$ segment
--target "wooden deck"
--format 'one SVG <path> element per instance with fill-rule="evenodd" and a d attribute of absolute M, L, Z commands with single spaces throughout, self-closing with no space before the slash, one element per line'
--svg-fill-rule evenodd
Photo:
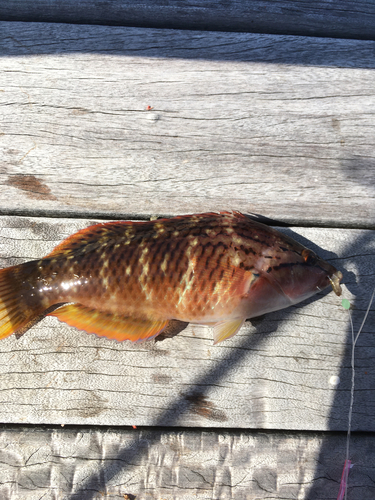
<path fill-rule="evenodd" d="M 310 9 L 305 2 L 217 2 L 143 2 L 141 6 L 125 1 L 58 2 L 10 0 L 0 7 L 0 268 L 44 256 L 66 236 L 99 220 L 136 219 L 226 209 L 262 215 L 270 223 L 314 250 L 344 273 L 344 296 L 352 301 L 354 326 L 358 330 L 375 284 L 375 5 L 370 2 L 318 2 Z M 49 316 L 21 336 L 12 336 L 0 342 L 0 500 L 195 499 L 232 500 L 336 500 L 345 457 L 351 382 L 351 334 L 348 313 L 334 294 L 325 292 L 298 306 L 247 322 L 236 337 L 214 346 L 209 328 L 182 325 L 180 333 L 138 345 L 112 342 L 75 330 Z M 350 456 L 353 464 L 349 477 L 348 500 L 375 499 L 375 308 L 374 304 L 356 347 L 356 372 Z"/>

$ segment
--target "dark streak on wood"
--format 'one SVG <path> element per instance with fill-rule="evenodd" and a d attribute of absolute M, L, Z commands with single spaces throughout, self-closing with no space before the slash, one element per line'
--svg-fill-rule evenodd
<path fill-rule="evenodd" d="M 25 192 L 26 196 L 32 199 L 41 200 L 56 200 L 55 196 L 51 194 L 51 189 L 45 184 L 38 179 L 33 175 L 21 174 L 17 174 L 8 177 L 7 184 L 11 186 L 15 187 Z"/>
<path fill-rule="evenodd" d="M 153 381 L 158 384 L 170 384 L 173 380 L 174 379 L 170 376 L 161 374 L 153 374 L 152 377 Z"/>
<path fill-rule="evenodd" d="M 210 420 L 224 422 L 228 420 L 227 416 L 226 416 L 224 411 L 216 409 L 214 404 L 203 394 L 194 394 L 190 395 L 185 395 L 185 399 L 191 404 L 191 411 Z"/>

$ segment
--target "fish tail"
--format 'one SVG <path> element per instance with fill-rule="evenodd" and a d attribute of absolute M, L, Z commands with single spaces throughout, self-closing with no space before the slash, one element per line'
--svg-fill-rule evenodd
<path fill-rule="evenodd" d="M 23 264 L 3 269 L 0 270 L 0 339 L 6 338 L 29 323 L 41 314 L 45 308 L 42 304 L 39 294 L 35 293 L 29 279 L 31 273 L 36 270 L 37 261 L 33 261 Z"/>

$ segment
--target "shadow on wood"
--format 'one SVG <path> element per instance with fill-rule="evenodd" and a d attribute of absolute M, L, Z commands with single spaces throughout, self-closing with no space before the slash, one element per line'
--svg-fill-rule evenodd
<path fill-rule="evenodd" d="M 101 54 L 116 56 L 155 58 L 174 58 L 190 60 L 230 61 L 245 62 L 259 62 L 275 64 L 348 68 L 375 68 L 374 55 L 375 41 L 315 38 L 285 35 L 272 35 L 207 31 L 195 31 L 99 26 L 64 24 L 0 22 L 0 30 L 2 38 L 0 57 L 63 54 Z"/>

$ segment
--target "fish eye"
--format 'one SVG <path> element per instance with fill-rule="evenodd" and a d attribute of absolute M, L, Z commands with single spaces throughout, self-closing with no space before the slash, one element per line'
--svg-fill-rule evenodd
<path fill-rule="evenodd" d="M 317 257 L 315 253 L 308 249 L 304 249 L 301 254 L 306 264 L 311 265 L 312 265 L 317 261 Z"/>

